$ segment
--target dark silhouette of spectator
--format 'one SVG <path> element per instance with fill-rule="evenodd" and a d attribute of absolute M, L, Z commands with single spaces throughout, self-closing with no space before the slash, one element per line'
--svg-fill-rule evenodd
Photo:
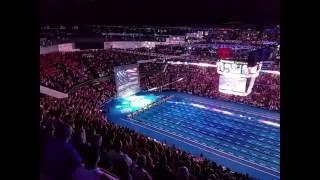
<path fill-rule="evenodd" d="M 88 156 L 85 168 L 82 168 L 76 172 L 73 176 L 75 180 L 114 180 L 118 179 L 118 177 L 105 170 L 98 167 L 98 163 L 100 159 L 100 153 L 99 149 L 95 148 L 93 148 L 88 152 Z"/>
<path fill-rule="evenodd" d="M 144 155 L 140 155 L 140 157 L 138 159 L 137 163 L 137 167 L 136 167 L 132 170 L 132 174 L 133 180 L 152 180 L 152 178 L 148 172 L 144 169 L 146 165 L 146 157 Z"/>
<path fill-rule="evenodd" d="M 124 158 L 120 158 L 119 160 L 118 158 L 114 165 L 114 171 L 116 175 L 121 179 L 119 180 L 133 180 L 132 176 L 130 172 L 130 169 L 125 159 Z"/>
<path fill-rule="evenodd" d="M 179 180 L 189 180 L 189 171 L 187 167 L 183 166 L 184 167 L 179 167 L 177 171 L 176 179 Z"/>
<path fill-rule="evenodd" d="M 110 151 L 109 150 L 108 157 L 110 161 L 112 165 L 113 164 L 119 159 L 124 159 L 128 166 L 129 167 L 131 167 L 132 163 L 132 159 L 126 154 L 122 152 L 122 141 L 120 140 L 116 140 L 115 144 L 114 145 L 114 149 Z"/>
<path fill-rule="evenodd" d="M 72 132 L 72 127 L 62 122 L 59 122 L 56 128 L 55 135 L 56 139 L 49 142 L 44 150 L 42 165 L 42 170 L 44 174 L 54 179 L 61 180 L 66 180 L 71 178 L 74 171 L 78 168 L 82 166 L 81 163 L 82 163 L 79 155 L 72 145 L 69 142 Z"/>
<path fill-rule="evenodd" d="M 136 153 L 133 153 L 132 158 L 131 173 L 132 171 L 132 170 L 138 166 L 137 163 L 139 156 L 140 156 L 138 152 L 134 152 Z"/>
<path fill-rule="evenodd" d="M 210 174 L 208 180 L 218 180 L 215 174 Z"/>
<path fill-rule="evenodd" d="M 165 156 L 161 156 L 160 158 L 160 162 L 156 165 L 153 173 L 154 177 L 154 180 L 161 180 L 163 179 L 170 180 L 174 179 L 174 175 L 171 169 L 168 165 L 167 162 L 167 158 Z"/>
<path fill-rule="evenodd" d="M 153 174 L 151 174 L 154 168 L 154 163 L 152 158 L 150 154 L 147 156 L 146 155 L 147 163 L 145 168 L 149 173 L 151 175 Z"/>

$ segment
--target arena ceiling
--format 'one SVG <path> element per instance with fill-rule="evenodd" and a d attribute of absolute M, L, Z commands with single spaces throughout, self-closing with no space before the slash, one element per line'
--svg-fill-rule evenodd
<path fill-rule="evenodd" d="M 92 24 L 96 23 L 101 24 L 184 24 L 208 24 L 233 21 L 258 24 L 278 24 L 280 20 L 280 0 L 274 0 L 201 0 L 191 1 L 181 0 L 156 0 L 152 1 L 148 0 L 42 0 L 40 9 L 41 21 L 43 24 L 50 23 L 59 23 Z"/>

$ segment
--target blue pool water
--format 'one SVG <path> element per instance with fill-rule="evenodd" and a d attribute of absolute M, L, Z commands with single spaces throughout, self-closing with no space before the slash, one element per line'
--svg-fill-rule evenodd
<path fill-rule="evenodd" d="M 138 94 L 123 98 L 117 98 L 112 101 L 108 104 L 111 114 L 116 115 L 122 115 L 130 113 L 138 110 L 158 100 L 159 98 L 164 97 L 164 95 L 156 94 Z"/>
<path fill-rule="evenodd" d="M 280 120 L 279 113 L 244 105 L 205 98 L 182 93 L 166 92 L 164 93 L 141 93 L 131 98 L 116 99 L 105 106 L 109 109 L 108 118 L 112 121 L 122 126 L 128 127 L 155 139 L 165 142 L 169 144 L 174 144 L 178 147 L 195 155 L 203 154 L 210 159 L 235 171 L 242 172 L 261 179 L 280 179 Z M 169 95 L 174 97 L 161 104 L 155 106 L 129 119 L 126 115 Z"/>

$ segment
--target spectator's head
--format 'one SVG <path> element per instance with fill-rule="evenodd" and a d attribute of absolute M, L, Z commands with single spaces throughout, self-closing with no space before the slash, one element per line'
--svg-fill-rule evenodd
<path fill-rule="evenodd" d="M 189 171 L 187 167 L 183 166 L 181 167 L 179 167 L 177 171 L 177 179 L 180 180 L 189 180 Z"/>
<path fill-rule="evenodd" d="M 160 159 L 160 164 L 162 165 L 166 165 L 167 164 L 167 160 L 166 156 L 162 155 Z"/>
<path fill-rule="evenodd" d="M 201 167 L 198 165 L 196 165 L 194 169 L 195 174 L 200 175 L 201 173 Z"/>
<path fill-rule="evenodd" d="M 132 157 L 132 161 L 135 162 L 138 160 L 139 156 L 140 156 L 138 152 L 134 152 L 136 153 L 133 153 Z"/>
<path fill-rule="evenodd" d="M 138 159 L 137 163 L 140 168 L 144 168 L 146 165 L 146 157 L 144 155 L 140 155 Z"/>
<path fill-rule="evenodd" d="M 146 157 L 147 161 L 147 165 L 149 166 L 153 166 L 154 165 L 153 160 L 150 155 Z"/>
<path fill-rule="evenodd" d="M 93 145 L 97 147 L 101 147 L 102 143 L 102 136 L 100 135 L 96 135 L 98 134 L 94 135 L 94 140 Z"/>
<path fill-rule="evenodd" d="M 208 180 L 218 180 L 218 179 L 215 174 L 210 174 Z"/>
<path fill-rule="evenodd" d="M 49 127 L 47 128 L 48 132 L 48 136 L 50 137 L 54 137 L 55 131 L 56 130 L 52 127 Z"/>
<path fill-rule="evenodd" d="M 230 180 L 230 176 L 228 174 L 224 174 L 223 177 L 224 180 Z"/>
<path fill-rule="evenodd" d="M 88 169 L 92 169 L 96 168 L 98 163 L 99 163 L 100 159 L 100 152 L 97 148 L 93 148 L 89 150 L 87 154 L 87 161 L 86 166 Z"/>
<path fill-rule="evenodd" d="M 80 129 L 77 137 L 78 138 L 78 142 L 81 144 L 85 144 L 86 142 L 86 136 L 85 129 Z"/>
<path fill-rule="evenodd" d="M 60 121 L 57 125 L 55 132 L 56 138 L 59 140 L 67 142 L 70 140 L 72 132 L 72 127 L 69 125 L 65 123 Z"/>
<path fill-rule="evenodd" d="M 187 168 L 191 168 L 191 161 L 187 160 L 185 163 L 185 165 Z"/>
<path fill-rule="evenodd" d="M 116 140 L 114 146 L 114 150 L 117 152 L 121 152 L 122 148 L 122 141 L 120 140 Z"/>
<path fill-rule="evenodd" d="M 124 158 L 121 158 L 117 160 L 114 166 L 114 170 L 116 174 L 117 175 L 119 176 L 121 180 L 123 179 L 125 180 L 130 179 L 130 174 L 129 167 L 127 163 Z"/>

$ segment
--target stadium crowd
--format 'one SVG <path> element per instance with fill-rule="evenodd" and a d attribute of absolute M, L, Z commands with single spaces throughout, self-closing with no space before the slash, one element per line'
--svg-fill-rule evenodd
<path fill-rule="evenodd" d="M 273 27 L 267 27 L 262 29 L 258 29 L 254 27 L 241 27 L 243 28 L 236 27 L 224 28 L 226 27 L 221 28 L 217 27 L 210 31 L 208 35 L 205 39 L 209 42 L 215 41 L 218 40 L 223 40 L 227 41 L 234 40 L 239 41 L 243 43 L 256 43 L 260 41 L 274 41 L 278 43 L 280 42 L 280 28 L 277 26 Z"/>
<path fill-rule="evenodd" d="M 234 102 L 247 104 L 269 109 L 271 110 L 280 111 L 280 77 L 277 75 L 262 73 L 256 78 L 256 81 L 251 93 L 246 97 L 223 94 L 218 91 L 219 83 L 219 76 L 217 73 L 216 68 L 208 67 L 207 68 L 195 66 L 179 65 L 168 65 L 166 71 L 164 72 L 164 64 L 156 64 L 148 63 L 146 64 L 142 64 L 139 69 L 141 77 L 140 81 L 143 88 L 147 90 L 152 88 L 164 86 L 161 90 L 175 90 L 179 92 L 185 92 L 200 96 L 204 96 L 212 98 L 216 98 Z M 164 85 L 174 82 L 182 77 L 184 80 L 165 86 Z"/>
<path fill-rule="evenodd" d="M 224 179 L 229 180 L 240 179 L 250 179 L 245 175 L 233 172 L 202 157 L 195 157 L 190 154 L 176 148 L 156 141 L 126 128 L 123 128 L 107 121 L 100 110 L 99 106 L 99 102 L 104 101 L 109 98 L 115 93 L 114 84 L 111 80 L 107 82 L 98 82 L 86 85 L 71 93 L 68 98 L 62 99 L 57 99 L 44 95 L 41 96 L 40 103 L 40 113 L 41 161 L 41 176 L 43 180 L 48 179 L 57 179 L 61 180 L 68 179 L 92 179 L 96 178 L 105 179 L 135 180 L 152 179 L 175 179 L 179 180 L 196 179 Z"/>
<path fill-rule="evenodd" d="M 113 51 L 97 50 L 66 53 L 54 53 L 40 56 L 40 84 L 64 92 L 68 92 L 68 98 L 58 99 L 45 95 L 40 96 L 41 177 L 42 180 L 62 180 L 73 179 L 77 180 L 90 179 L 152 180 L 169 180 L 208 180 L 240 180 L 251 179 L 246 175 L 237 173 L 216 164 L 200 155 L 196 157 L 181 150 L 149 138 L 132 130 L 115 125 L 107 120 L 100 106 L 115 95 L 115 85 L 113 77 L 113 67 L 135 63 L 139 60 L 151 59 L 151 56 L 132 54 Z M 280 83 L 279 76 L 261 73 L 256 80 L 252 93 L 245 97 L 221 94 L 218 90 L 219 78 L 215 68 L 207 68 L 195 66 L 177 65 L 171 65 L 163 63 L 147 63 L 139 65 L 140 83 L 143 89 L 158 87 L 162 90 L 173 90 L 190 93 L 197 95 L 243 103 L 273 110 L 280 111 Z M 109 77 L 105 80 L 91 82 L 81 85 L 81 83 L 102 77 Z M 238 37 L 234 35 L 226 36 L 223 30 L 225 36 L 216 36 L 221 39 Z M 266 40 L 271 39 L 272 33 L 270 37 L 266 35 L 259 35 Z M 157 50 L 162 53 L 166 53 L 166 48 L 162 47 Z M 176 49 L 168 48 L 169 52 L 176 53 Z M 247 38 L 252 37 L 245 34 L 239 37 Z M 80 86 L 70 92 L 76 85 Z M 200 56 L 197 61 L 202 62 Z M 182 81 L 176 81 L 182 77 Z"/>
<path fill-rule="evenodd" d="M 40 84 L 63 92 L 68 92 L 73 86 L 86 81 L 111 75 L 113 75 L 113 70 L 114 66 L 118 66 L 135 63 L 139 60 L 144 60 L 149 59 L 152 57 L 144 55 L 132 54 L 114 51 L 96 50 L 92 50 L 90 51 L 86 51 L 62 53 L 53 53 L 40 56 Z"/>

